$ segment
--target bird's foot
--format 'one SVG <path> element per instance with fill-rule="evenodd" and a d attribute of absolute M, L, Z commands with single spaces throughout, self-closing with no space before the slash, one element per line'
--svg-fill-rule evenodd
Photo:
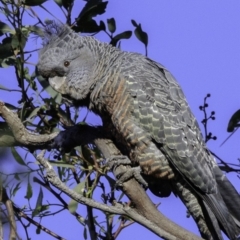
<path fill-rule="evenodd" d="M 131 178 L 133 177 L 146 189 L 148 186 L 148 184 L 144 179 L 141 174 L 141 169 L 139 165 L 138 167 L 126 168 L 117 175 L 116 187 L 121 187 L 123 184 L 125 182 Z M 118 166 L 123 165 L 130 165 L 131 167 L 132 163 L 131 161 L 128 157 L 121 155 L 117 156 L 113 156 L 108 159 L 107 158 L 107 163 L 108 167 L 112 170 L 116 169 Z"/>
<path fill-rule="evenodd" d="M 126 169 L 125 171 L 118 175 L 118 180 L 116 182 L 116 186 L 122 186 L 124 182 L 128 180 L 133 177 L 136 181 L 142 185 L 144 189 L 147 189 L 148 185 L 148 184 L 144 179 L 141 174 L 141 169 L 139 165 L 138 167 L 134 167 Z"/>
<path fill-rule="evenodd" d="M 116 155 L 111 157 L 107 159 L 106 158 L 107 165 L 110 170 L 112 170 L 117 167 L 121 165 L 130 165 L 131 167 L 132 163 L 131 160 L 127 157 L 123 155 Z"/>

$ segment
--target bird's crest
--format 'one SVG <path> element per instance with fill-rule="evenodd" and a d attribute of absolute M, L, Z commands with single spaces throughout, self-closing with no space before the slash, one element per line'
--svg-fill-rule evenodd
<path fill-rule="evenodd" d="M 55 41 L 57 37 L 61 39 L 65 36 L 72 32 L 72 30 L 66 25 L 59 22 L 58 22 L 51 20 L 52 21 L 47 21 L 45 28 L 43 29 L 42 42 L 43 46 L 47 45 L 51 42 Z"/>

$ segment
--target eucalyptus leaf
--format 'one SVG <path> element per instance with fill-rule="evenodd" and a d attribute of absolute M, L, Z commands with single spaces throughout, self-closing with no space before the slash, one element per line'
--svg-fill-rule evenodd
<path fill-rule="evenodd" d="M 119 40 L 120 41 L 122 39 L 129 39 L 132 35 L 132 31 L 125 31 L 121 33 L 116 35 L 117 36 L 114 36 L 110 43 L 111 44 L 114 46 L 116 46 Z"/>
<path fill-rule="evenodd" d="M 21 182 L 20 182 L 18 183 L 17 183 L 12 192 L 12 195 L 15 196 L 18 190 L 21 189 L 20 186 Z"/>
<path fill-rule="evenodd" d="M 40 109 L 40 107 L 38 107 L 36 108 L 32 111 L 28 117 L 30 119 L 36 116 L 37 116 L 37 114 Z"/>
<path fill-rule="evenodd" d="M 77 25 L 78 26 L 73 28 L 76 32 L 80 32 L 91 33 L 98 32 L 105 29 L 105 25 L 103 25 L 100 21 L 100 25 L 99 26 L 93 18 L 104 13 L 108 2 L 102 2 L 102 0 L 88 0 L 86 4 L 76 19 Z"/>
<path fill-rule="evenodd" d="M 26 166 L 26 164 L 22 158 L 19 154 L 14 147 L 11 147 L 11 151 L 13 156 L 17 163 L 20 163 L 18 164 Z"/>
<path fill-rule="evenodd" d="M 232 132 L 234 129 L 239 124 L 240 120 L 240 109 L 236 111 L 232 116 L 229 121 L 227 129 L 228 132 Z"/>
<path fill-rule="evenodd" d="M 7 91 L 11 91 L 11 89 L 7 88 L 4 86 L 0 84 L 0 89 L 3 90 Z"/>
<path fill-rule="evenodd" d="M 55 3 L 60 7 L 64 6 L 63 5 L 63 0 L 54 0 Z"/>
<path fill-rule="evenodd" d="M 108 29 L 111 33 L 114 33 L 116 30 L 116 26 L 115 19 L 113 18 L 109 18 L 111 19 L 107 19 Z"/>
<path fill-rule="evenodd" d="M 22 2 L 25 4 L 23 5 L 32 6 L 38 6 L 46 2 L 47 1 L 49 0 L 26 0 Z"/>
<path fill-rule="evenodd" d="M 16 32 L 5 23 L 1 21 L 0 22 L 0 36 L 5 35 L 3 34 L 9 33 L 13 34 Z"/>
<path fill-rule="evenodd" d="M 32 189 L 32 185 L 31 185 L 29 180 L 28 179 L 27 191 L 25 197 L 26 199 L 30 200 L 32 197 L 33 193 Z"/>
<path fill-rule="evenodd" d="M 69 210 L 72 214 L 76 212 L 78 204 L 78 202 L 72 199 L 71 199 L 68 205 L 68 208 Z M 78 193 L 82 195 L 85 188 L 85 181 L 83 181 L 79 183 L 73 190 Z"/>
<path fill-rule="evenodd" d="M 41 186 L 40 189 L 36 203 L 35 208 L 32 213 L 32 217 L 33 217 L 39 214 L 40 211 L 41 213 L 42 206 L 43 196 L 43 192 Z"/>
<path fill-rule="evenodd" d="M 148 34 L 142 30 L 141 24 L 139 24 L 136 28 L 134 32 L 136 37 L 145 45 L 146 48 L 148 44 Z"/>

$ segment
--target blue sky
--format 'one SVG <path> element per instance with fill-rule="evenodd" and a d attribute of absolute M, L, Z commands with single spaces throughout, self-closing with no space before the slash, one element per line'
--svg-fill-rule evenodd
<path fill-rule="evenodd" d="M 239 151 L 239 142 L 240 132 L 236 133 L 230 140 L 221 147 L 219 146 L 229 134 L 226 130 L 228 122 L 231 116 L 239 107 L 240 69 L 240 1 L 234 0 L 229 1 L 185 0 L 180 1 L 168 0 L 153 0 L 149 1 L 137 0 L 110 0 L 107 9 L 107 13 L 99 18 L 105 20 L 114 16 L 117 24 L 117 33 L 127 30 L 133 30 L 131 19 L 142 24 L 143 30 L 147 32 L 149 37 L 148 56 L 152 59 L 164 65 L 176 78 L 182 87 L 190 106 L 198 121 L 202 121 L 203 115 L 199 108 L 206 94 L 211 93 L 209 101 L 209 111 L 216 111 L 216 120 L 209 123 L 209 129 L 218 137 L 218 141 L 210 141 L 208 145 L 211 150 L 217 154 L 227 162 L 238 163 Z M 179 200 L 172 196 L 166 199 L 152 197 L 154 203 L 161 202 L 159 209 L 165 214 L 178 223 L 197 234 L 198 230 L 192 220 L 186 218 L 186 211 Z M 135 224 L 122 232 L 118 239 L 158 239 L 155 235 Z M 54 221 L 53 228 L 57 232 L 68 239 L 79 239 L 76 235 L 77 230 L 71 237 L 72 230 L 66 229 L 63 216 L 61 221 L 56 222 L 57 216 L 49 221 Z M 144 53 L 144 47 L 133 34 L 131 40 L 123 41 L 121 46 L 123 50 Z M 0 83 L 13 88 L 14 81 L 9 79 L 9 74 L 13 69 L 0 69 L 2 77 Z M 235 174 L 227 174 L 239 192 L 239 181 Z M 83 4 L 81 0 L 76 0 L 74 11 L 75 17 Z M 9 101 L 10 94 L 1 91 L 0 100 Z M 79 237 L 83 233 L 80 225 L 73 225 L 75 220 L 68 224 L 72 229 L 79 227 Z M 64 15 L 59 11 L 52 13 L 62 20 Z M 49 1 L 46 5 L 49 9 L 53 9 L 53 1 Z M 104 34 L 100 34 L 99 39 L 103 41 L 108 41 Z M 51 239 L 44 235 L 32 239 Z M 36 43 L 32 40 L 29 47 L 36 48 Z M 32 23 L 32 18 L 27 18 L 26 22 Z M 95 123 L 95 119 L 90 119 Z M 32 61 L 37 62 L 36 58 Z"/>

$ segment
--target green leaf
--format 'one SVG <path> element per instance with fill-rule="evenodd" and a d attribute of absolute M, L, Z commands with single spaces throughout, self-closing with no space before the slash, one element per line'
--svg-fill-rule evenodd
<path fill-rule="evenodd" d="M 69 210 L 72 214 L 76 212 L 78 204 L 78 202 L 72 199 L 71 199 L 68 205 L 68 208 Z M 73 190 L 78 193 L 82 195 L 85 188 L 85 181 L 83 181 L 79 183 Z"/>
<path fill-rule="evenodd" d="M 48 0 L 25 0 L 24 2 L 23 0 L 23 4 L 29 6 L 38 6 L 42 4 Z"/>
<path fill-rule="evenodd" d="M 111 41 L 110 44 L 114 46 L 116 46 L 119 40 L 120 41 L 122 39 L 129 39 L 132 35 L 132 31 L 124 31 L 126 32 L 121 32 L 123 33 L 118 34 L 115 36 L 114 37 Z"/>
<path fill-rule="evenodd" d="M 18 164 L 19 163 L 21 165 L 27 166 L 26 165 L 24 161 L 20 155 L 19 154 L 14 147 L 11 147 L 11 150 L 12 154 Z"/>
<path fill-rule="evenodd" d="M 229 121 L 227 129 L 228 132 L 232 132 L 234 129 L 234 128 L 239 126 L 240 118 L 240 109 L 236 111 L 232 116 Z"/>
<path fill-rule="evenodd" d="M 53 166 L 61 167 L 66 168 L 74 168 L 74 166 L 70 164 L 66 163 L 62 161 L 53 161 L 49 160 L 48 162 Z M 35 163 L 39 165 L 40 164 L 37 160 Z"/>
<path fill-rule="evenodd" d="M 13 198 L 17 192 L 20 188 L 20 186 L 21 182 L 20 182 L 18 183 L 17 183 L 12 192 Z"/>
<path fill-rule="evenodd" d="M 30 119 L 36 116 L 37 116 L 37 114 L 40 109 L 40 107 L 35 108 L 30 114 L 29 113 L 28 119 Z"/>
<path fill-rule="evenodd" d="M 7 24 L 1 21 L 0 24 L 0 36 L 1 36 L 6 33 L 10 33 L 13 34 L 16 32 L 14 30 L 10 28 Z"/>
<path fill-rule="evenodd" d="M 29 180 L 28 181 L 27 191 L 25 197 L 25 198 L 29 200 L 31 199 L 33 194 L 32 187 Z"/>
<path fill-rule="evenodd" d="M 116 26 L 115 19 L 113 18 L 109 18 L 111 19 L 107 19 L 108 29 L 111 33 L 114 33 L 116 30 Z"/>
<path fill-rule="evenodd" d="M 41 212 L 42 207 L 43 193 L 41 186 L 40 189 L 39 194 L 37 199 L 35 208 L 32 213 L 32 217 L 37 216 L 35 215 L 39 214 L 39 212 Z"/>

